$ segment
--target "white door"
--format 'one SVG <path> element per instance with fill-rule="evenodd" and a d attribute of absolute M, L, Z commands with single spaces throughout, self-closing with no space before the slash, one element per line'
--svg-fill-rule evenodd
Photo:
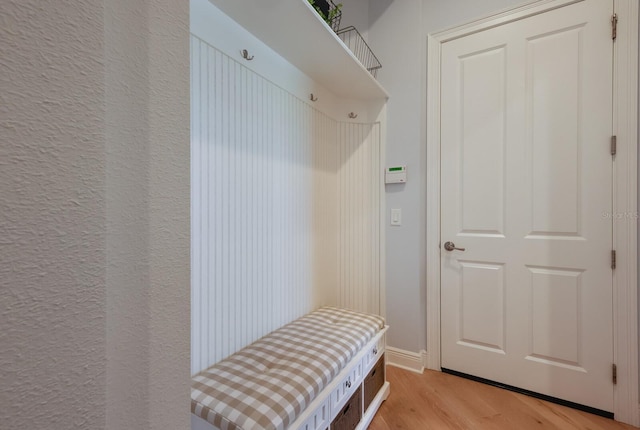
<path fill-rule="evenodd" d="M 441 316 L 442 367 L 606 411 L 613 411 L 612 278 L 611 260 L 612 238 L 612 177 L 613 161 L 609 150 L 612 130 L 612 44 L 610 21 L 613 9 L 613 0 L 587 0 L 444 43 L 442 48 L 441 115 L 441 209 Z M 466 250 L 445 251 L 444 244 L 449 241 Z"/>

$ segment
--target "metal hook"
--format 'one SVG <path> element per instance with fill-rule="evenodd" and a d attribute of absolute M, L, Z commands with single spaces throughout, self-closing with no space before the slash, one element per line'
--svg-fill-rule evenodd
<path fill-rule="evenodd" d="M 354 119 L 358 117 L 358 115 L 353 112 L 350 112 L 348 115 L 348 116 L 350 119 Z"/>
<path fill-rule="evenodd" d="M 249 54 L 247 50 L 245 49 L 244 48 L 241 52 L 243 58 L 249 61 L 253 60 L 254 58 L 254 56 L 249 56 Z"/>
<path fill-rule="evenodd" d="M 316 102 L 318 100 L 317 96 L 316 98 L 312 92 L 310 95 L 310 99 L 312 102 Z"/>

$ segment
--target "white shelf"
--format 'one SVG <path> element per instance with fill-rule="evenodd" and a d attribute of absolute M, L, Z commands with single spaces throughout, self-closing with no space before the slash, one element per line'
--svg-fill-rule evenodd
<path fill-rule="evenodd" d="M 373 100 L 388 99 L 388 94 L 330 28 L 317 14 L 307 0 L 209 0 L 217 7 L 239 24 L 270 47 L 311 78 L 340 97 L 361 100 Z"/>

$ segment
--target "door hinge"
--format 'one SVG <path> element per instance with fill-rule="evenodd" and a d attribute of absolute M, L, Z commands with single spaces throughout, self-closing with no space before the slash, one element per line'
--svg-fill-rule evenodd
<path fill-rule="evenodd" d="M 617 251 L 613 250 L 611 252 L 611 270 L 616 269 L 616 252 Z"/>
<path fill-rule="evenodd" d="M 611 137 L 611 144 L 610 151 L 612 156 L 615 156 L 617 152 L 617 135 L 616 137 L 615 135 Z"/>
<path fill-rule="evenodd" d="M 617 368 L 616 364 L 612 364 L 612 380 L 614 385 L 617 384 Z"/>
<path fill-rule="evenodd" d="M 612 16 L 611 20 L 612 26 L 612 39 L 615 41 L 617 37 L 617 28 L 618 18 L 617 14 L 614 13 Z"/>

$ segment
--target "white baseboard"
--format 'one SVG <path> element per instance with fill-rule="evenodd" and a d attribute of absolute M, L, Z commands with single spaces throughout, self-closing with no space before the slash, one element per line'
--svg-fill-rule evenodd
<path fill-rule="evenodd" d="M 386 360 L 386 364 L 397 367 L 417 373 L 423 373 L 425 367 L 428 362 L 428 356 L 426 351 L 422 351 L 418 353 L 387 346 L 385 352 Z"/>

